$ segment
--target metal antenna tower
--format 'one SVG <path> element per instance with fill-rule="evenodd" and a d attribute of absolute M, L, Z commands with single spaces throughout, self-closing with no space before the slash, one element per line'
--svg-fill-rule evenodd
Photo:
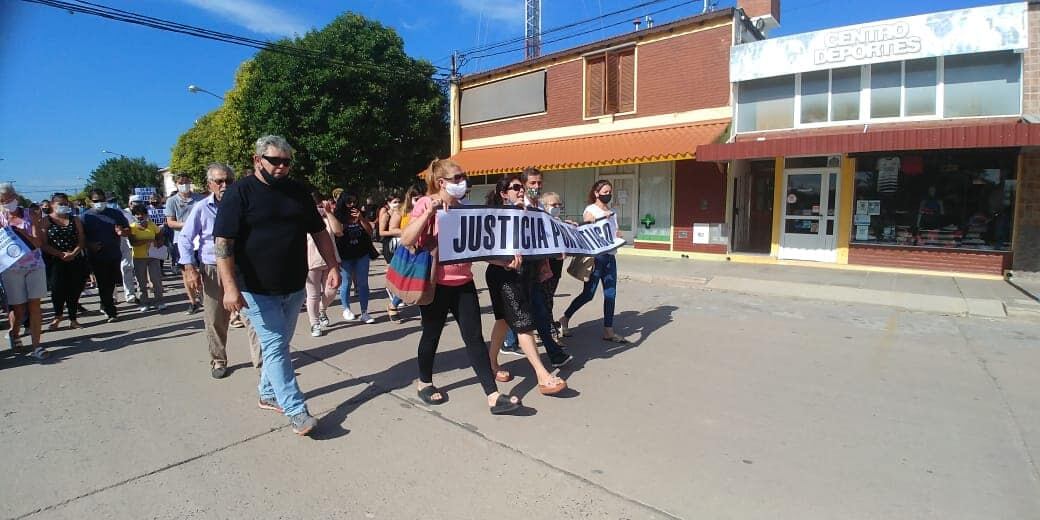
<path fill-rule="evenodd" d="M 535 58 L 540 56 L 541 48 L 541 0 L 524 0 L 525 4 L 525 60 Z"/>

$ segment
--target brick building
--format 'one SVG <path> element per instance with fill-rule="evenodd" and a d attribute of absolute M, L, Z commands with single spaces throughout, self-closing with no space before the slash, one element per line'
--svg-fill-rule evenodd
<path fill-rule="evenodd" d="M 726 163 L 731 191 L 726 213 L 726 225 L 731 231 L 730 254 L 886 267 L 1001 274 L 1010 269 L 1040 271 L 1040 132 L 1040 3 L 1029 1 L 926 14 L 737 44 L 730 51 L 730 78 L 734 102 L 733 129 L 727 142 L 699 145 L 697 159 Z"/>
<path fill-rule="evenodd" d="M 747 11 L 762 21 L 757 24 L 741 9 L 725 9 L 651 27 L 478 74 L 464 76 L 452 89 L 452 156 L 464 167 L 474 188 L 470 198 L 479 201 L 502 174 L 533 166 L 545 172 L 545 190 L 561 193 L 565 204 L 564 216 L 580 220 L 590 186 L 598 179 L 609 179 L 614 186 L 614 206 L 622 232 L 635 248 L 675 251 L 727 252 L 723 227 L 694 244 L 694 223 L 719 224 L 726 220 L 726 175 L 724 163 L 696 161 L 696 146 L 723 140 L 731 119 L 729 69 L 730 49 L 734 43 L 762 39 L 761 30 L 775 25 L 775 0 L 747 2 Z"/>

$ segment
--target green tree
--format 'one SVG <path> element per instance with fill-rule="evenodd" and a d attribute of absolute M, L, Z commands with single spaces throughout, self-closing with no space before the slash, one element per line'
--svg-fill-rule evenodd
<path fill-rule="evenodd" d="M 251 140 L 246 134 L 242 114 L 242 85 L 252 78 L 252 61 L 246 61 L 240 67 L 236 74 L 235 86 L 225 96 L 225 100 L 222 106 L 198 119 L 195 125 L 179 137 L 172 151 L 170 167 L 173 172 L 187 174 L 198 184 L 203 183 L 206 166 L 214 162 L 223 162 L 230 165 L 237 170 L 244 165 L 250 163 L 252 153 Z"/>
<path fill-rule="evenodd" d="M 292 40 L 284 40 L 278 43 L 323 55 L 337 62 L 305 58 L 264 50 L 257 54 L 238 93 L 241 106 L 235 111 L 241 116 L 250 141 L 264 134 L 279 134 L 289 140 L 296 150 L 293 172 L 324 192 L 335 186 L 349 186 L 366 193 L 387 186 L 401 187 L 414 182 L 415 174 L 424 168 L 432 157 L 446 153 L 448 141 L 444 94 L 432 77 L 436 69 L 427 61 L 411 59 L 405 52 L 403 40 L 391 29 L 352 12 L 340 16 L 323 29 Z"/>
<path fill-rule="evenodd" d="M 112 157 L 102 162 L 92 173 L 88 180 L 92 188 L 98 188 L 103 190 L 110 196 L 116 197 L 124 205 L 135 187 L 151 187 L 160 188 L 161 179 L 158 172 L 159 166 L 142 158 Z"/>

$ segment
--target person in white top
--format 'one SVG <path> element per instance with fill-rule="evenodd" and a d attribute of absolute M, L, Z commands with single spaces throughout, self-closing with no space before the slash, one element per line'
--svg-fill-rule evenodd
<path fill-rule="evenodd" d="M 617 343 L 628 343 L 627 339 L 614 333 L 613 324 L 616 296 L 617 276 L 616 251 L 596 255 L 594 268 L 590 275 L 589 280 L 585 282 L 583 290 L 570 304 L 560 319 L 561 335 L 570 337 L 569 320 L 580 308 L 592 300 L 601 281 L 603 285 L 603 318 L 604 332 L 602 338 L 606 341 Z M 583 218 L 586 224 L 614 214 L 609 205 L 612 198 L 612 185 L 609 181 L 602 179 L 594 183 L 588 195 L 589 205 L 584 209 Z"/>
<path fill-rule="evenodd" d="M 306 291 L 306 306 L 311 328 L 311 337 L 321 337 L 326 329 L 331 325 L 331 321 L 327 314 L 327 307 L 334 299 L 338 290 L 327 285 L 330 269 L 321 254 L 317 244 L 312 237 L 308 234 L 308 274 L 305 287 Z M 330 236 L 334 241 L 336 234 L 343 234 L 343 224 L 334 216 L 334 203 L 332 199 L 324 199 L 315 191 L 312 195 L 319 213 L 323 218 Z M 335 256 L 339 261 L 339 254 L 336 250 Z"/>

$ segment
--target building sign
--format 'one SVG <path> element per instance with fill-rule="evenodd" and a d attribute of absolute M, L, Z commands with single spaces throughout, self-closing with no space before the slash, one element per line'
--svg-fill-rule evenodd
<path fill-rule="evenodd" d="M 731 48 L 730 75 L 733 82 L 805 72 L 893 61 L 961 54 L 1023 49 L 1027 48 L 1027 2 L 1014 3 L 940 12 L 800 34 L 738 45 Z"/>

